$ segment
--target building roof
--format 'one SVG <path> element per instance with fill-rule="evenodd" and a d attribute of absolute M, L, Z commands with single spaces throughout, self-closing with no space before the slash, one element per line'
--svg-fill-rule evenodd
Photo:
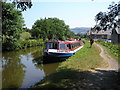
<path fill-rule="evenodd" d="M 95 31 L 90 33 L 92 34 L 99 35 L 111 35 L 112 31 L 110 30 L 105 30 L 107 31 L 101 30 L 99 31 Z"/>

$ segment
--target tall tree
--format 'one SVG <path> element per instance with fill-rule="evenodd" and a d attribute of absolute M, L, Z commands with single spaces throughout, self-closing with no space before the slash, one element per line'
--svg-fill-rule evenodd
<path fill-rule="evenodd" d="M 95 25 L 94 29 L 101 30 L 101 29 L 106 30 L 108 28 L 115 28 L 119 26 L 118 22 L 120 22 L 119 18 L 118 20 L 118 16 L 120 13 L 120 3 L 116 4 L 115 4 L 113 1 L 111 5 L 109 5 L 108 10 L 110 11 L 104 12 L 100 12 L 95 16 L 95 20 L 97 25 Z"/>
<path fill-rule="evenodd" d="M 20 34 L 22 31 L 23 25 L 24 27 L 24 22 L 21 11 L 20 11 L 16 9 L 15 8 L 16 5 L 14 4 L 3 2 L 2 3 L 2 33 L 3 45 L 4 49 L 3 47 L 4 50 L 5 48 L 8 49 L 8 48 L 11 49 L 15 48 L 16 47 L 15 45 L 18 40 L 20 36 Z"/>

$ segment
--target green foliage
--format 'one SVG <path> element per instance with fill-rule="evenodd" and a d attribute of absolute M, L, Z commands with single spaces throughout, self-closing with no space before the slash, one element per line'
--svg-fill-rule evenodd
<path fill-rule="evenodd" d="M 16 9 L 15 8 L 15 4 L 5 3 L 7 2 L 2 2 L 2 43 L 3 47 L 2 45 L 3 48 L 1 49 L 6 50 L 14 50 L 19 48 L 20 44 L 18 41 L 18 40 L 20 36 L 21 31 L 22 33 L 22 28 L 24 25 L 24 20 L 23 20 L 21 11 L 20 11 Z"/>
<path fill-rule="evenodd" d="M 21 49 L 29 47 L 38 46 L 45 44 L 43 43 L 45 42 L 41 39 L 35 40 L 27 40 L 21 39 L 19 40 L 20 44 L 20 47 L 19 48 Z"/>
<path fill-rule="evenodd" d="M 2 45 L 2 49 L 6 51 L 14 50 L 19 48 L 20 44 L 17 39 L 12 36 L 6 36 L 5 39 L 4 43 Z"/>
<path fill-rule="evenodd" d="M 118 17 L 120 10 L 117 8 L 120 8 L 120 4 L 116 4 L 113 2 L 110 6 L 109 4 L 108 10 L 110 11 L 104 12 L 100 12 L 95 16 L 95 20 L 97 24 L 97 26 L 96 24 L 94 28 L 98 30 L 102 30 L 100 29 L 105 30 L 108 28 L 116 28 L 117 27 L 117 23 L 120 22 L 118 18 L 117 20 L 116 17 Z"/>
<path fill-rule="evenodd" d="M 31 34 L 28 32 L 22 32 L 20 35 L 20 39 L 22 39 L 29 40 L 27 39 L 31 38 Z"/>
<path fill-rule="evenodd" d="M 86 38 L 87 36 L 87 34 L 82 34 L 79 33 L 75 35 L 81 38 Z"/>
<path fill-rule="evenodd" d="M 41 38 L 46 39 L 46 38 L 50 40 L 50 39 L 54 39 L 65 40 L 66 38 L 70 38 L 70 37 L 74 36 L 74 33 L 69 30 L 69 26 L 65 24 L 63 20 L 59 20 L 58 18 L 47 18 L 49 19 L 44 18 L 46 19 L 41 19 L 36 21 L 32 27 L 32 28 L 31 32 L 33 37 L 36 38 Z"/>
<path fill-rule="evenodd" d="M 30 32 L 31 29 L 30 29 L 26 27 L 24 27 L 23 30 L 23 32 Z"/>
<path fill-rule="evenodd" d="M 115 45 L 109 42 L 105 42 L 102 40 L 98 40 L 97 42 L 104 46 L 108 48 L 113 55 L 118 57 L 120 55 L 120 51 L 119 53 L 120 49 L 118 45 Z"/>
<path fill-rule="evenodd" d="M 22 17 L 22 14 L 19 10 L 15 9 L 15 5 L 13 4 L 2 2 L 2 34 L 4 35 L 13 36 L 13 37 L 18 39 L 22 30 L 22 28 L 24 25 L 24 21 Z"/>

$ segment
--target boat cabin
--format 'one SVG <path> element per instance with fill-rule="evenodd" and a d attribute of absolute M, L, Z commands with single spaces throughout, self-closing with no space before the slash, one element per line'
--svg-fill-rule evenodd
<path fill-rule="evenodd" d="M 75 41 L 71 40 L 73 41 L 65 40 L 67 41 L 48 41 L 46 44 L 46 49 L 44 51 L 45 55 L 50 56 L 59 57 L 63 57 L 70 56 L 75 55 L 73 54 L 79 50 L 79 49 L 83 47 L 83 45 L 82 41 Z"/>
<path fill-rule="evenodd" d="M 82 45 L 82 42 L 78 41 L 51 41 L 47 42 L 46 46 L 47 44 L 46 49 L 51 49 L 64 50 L 71 50 L 76 48 Z"/>

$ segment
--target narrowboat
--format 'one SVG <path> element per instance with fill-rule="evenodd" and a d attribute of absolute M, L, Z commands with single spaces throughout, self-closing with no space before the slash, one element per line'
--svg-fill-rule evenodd
<path fill-rule="evenodd" d="M 60 40 L 53 41 L 49 41 L 46 43 L 46 47 L 44 51 L 44 56 L 57 57 L 68 57 L 73 55 L 84 46 L 83 42 L 80 40 L 75 40 L 71 39 L 73 40 L 59 41 Z"/>

